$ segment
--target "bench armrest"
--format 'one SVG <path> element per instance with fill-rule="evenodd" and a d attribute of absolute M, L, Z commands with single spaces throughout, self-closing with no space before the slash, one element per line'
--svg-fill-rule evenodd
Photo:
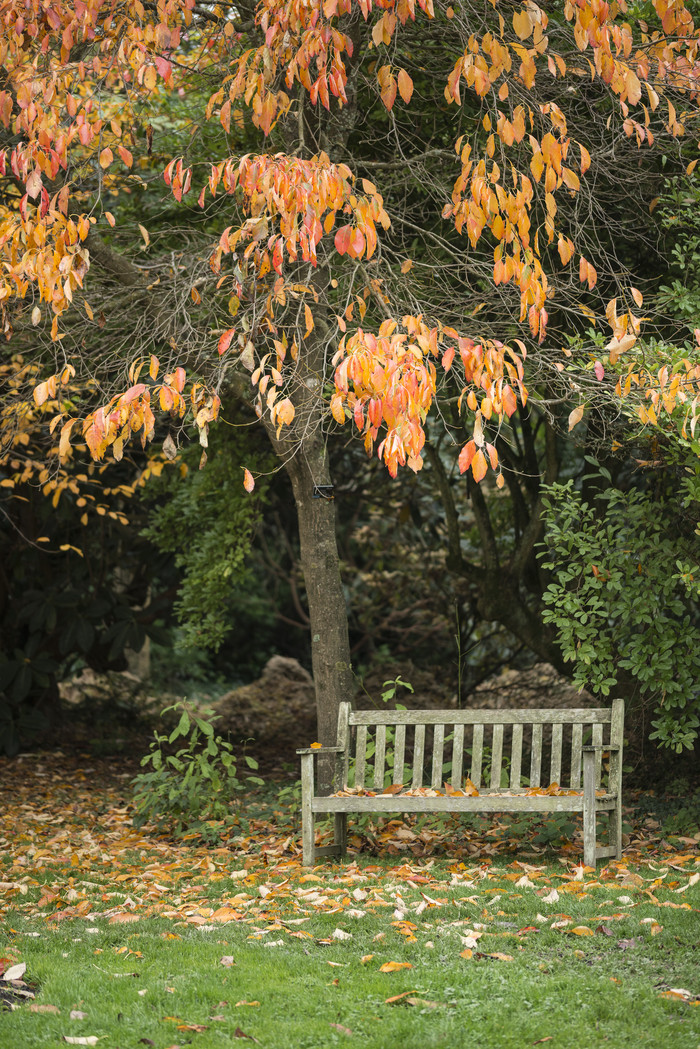
<path fill-rule="evenodd" d="M 316 754 L 344 753 L 346 748 L 344 747 L 334 746 L 336 747 L 324 747 L 304 748 L 295 750 L 297 755 Z"/>

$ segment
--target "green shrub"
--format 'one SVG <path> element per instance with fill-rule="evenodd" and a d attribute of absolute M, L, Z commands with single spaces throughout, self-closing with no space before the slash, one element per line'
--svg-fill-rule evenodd
<path fill-rule="evenodd" d="M 232 811 L 236 793 L 243 789 L 245 783 L 239 778 L 232 745 L 214 732 L 213 722 L 219 720 L 208 707 L 197 711 L 182 701 L 162 710 L 161 716 L 173 711 L 181 711 L 179 721 L 169 735 L 156 733 L 148 754 L 141 761 L 141 767 L 150 766 L 150 771 L 138 774 L 133 781 L 134 825 L 139 827 L 148 822 L 154 823 L 158 829 L 179 836 L 197 834 L 205 840 L 216 838 L 218 830 L 210 824 L 217 821 L 229 822 L 235 815 Z M 258 764 L 252 757 L 245 755 L 244 760 L 249 769 L 257 770 Z M 257 776 L 246 775 L 244 781 L 262 786 L 263 781 Z M 173 753 L 167 752 L 179 740 L 183 744 Z"/>

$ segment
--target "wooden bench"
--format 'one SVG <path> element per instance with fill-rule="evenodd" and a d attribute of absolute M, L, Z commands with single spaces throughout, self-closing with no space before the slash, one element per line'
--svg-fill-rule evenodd
<path fill-rule="evenodd" d="M 301 756 L 303 864 L 311 867 L 317 855 L 345 855 L 348 813 L 505 812 L 583 812 L 584 863 L 592 868 L 600 858 L 621 856 L 621 805 L 624 702 L 616 699 L 609 709 L 452 710 L 353 710 L 348 702 L 340 705 L 336 747 L 308 748 L 298 751 Z M 333 755 L 335 770 L 334 793 L 324 797 L 316 793 L 315 761 L 323 755 Z M 316 814 L 335 814 L 334 845 L 315 848 L 314 824 Z M 609 813 L 609 845 L 596 847 L 596 817 L 599 812 Z M 523 770 L 523 752 L 530 752 L 528 774 Z M 426 752 L 433 754 L 426 770 Z"/>

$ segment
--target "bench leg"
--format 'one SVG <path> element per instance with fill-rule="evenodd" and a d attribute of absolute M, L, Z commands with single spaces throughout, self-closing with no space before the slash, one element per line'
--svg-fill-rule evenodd
<path fill-rule="evenodd" d="M 301 805 L 302 827 L 302 862 L 304 867 L 313 866 L 315 855 L 315 839 L 314 816 L 312 804 L 314 785 L 313 754 L 304 754 L 301 761 L 301 780 L 302 792 Z"/>
<path fill-rule="evenodd" d="M 595 869 L 596 865 L 596 820 L 595 769 L 595 752 L 584 750 L 583 757 L 583 814 L 584 864 Z"/>
<path fill-rule="evenodd" d="M 610 812 L 609 817 L 610 837 L 609 835 L 610 846 L 615 848 L 615 859 L 621 859 L 622 849 L 622 804 L 621 797 L 618 796 L 614 810 Z"/>
<path fill-rule="evenodd" d="M 347 813 L 336 813 L 334 819 L 334 844 L 339 847 L 339 854 L 342 858 L 346 853 L 347 843 Z"/>

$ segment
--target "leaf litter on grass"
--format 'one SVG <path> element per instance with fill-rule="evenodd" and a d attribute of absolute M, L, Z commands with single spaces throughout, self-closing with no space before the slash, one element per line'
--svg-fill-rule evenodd
<path fill-rule="evenodd" d="M 392 944 L 413 944 L 431 951 L 438 936 L 452 942 L 465 964 L 506 964 L 542 931 L 612 943 L 622 952 L 643 946 L 663 932 L 662 908 L 696 912 L 700 889 L 700 841 L 683 837 L 675 848 L 643 820 L 632 828 L 622 861 L 611 861 L 596 871 L 582 865 L 578 846 L 566 845 L 553 862 L 543 863 L 526 841 L 503 834 L 504 817 L 496 816 L 479 835 L 454 821 L 435 830 L 397 819 L 378 819 L 369 829 L 378 860 L 367 864 L 359 852 L 368 842 L 354 837 L 355 849 L 343 864 L 319 864 L 312 872 L 302 867 L 300 841 L 293 814 L 278 809 L 250 820 L 248 831 L 215 848 L 180 844 L 132 826 L 126 786 L 112 775 L 105 783 L 93 765 L 44 753 L 25 762 L 1 762 L 4 820 L 0 869 L 0 920 L 9 913 L 45 921 L 48 929 L 70 920 L 133 927 L 144 918 L 156 917 L 206 932 L 236 923 L 250 942 L 277 948 L 293 941 L 321 946 L 335 944 L 354 951 L 352 927 L 360 928 L 366 915 L 386 922 L 386 929 L 373 936 L 379 952 L 374 963 L 382 974 L 412 969 L 412 964 L 391 959 Z M 22 963 L 0 941 L 0 1000 L 14 1006 L 34 995 L 16 976 Z M 514 902 L 526 896 L 538 903 L 533 925 L 509 921 Z M 595 890 L 602 892 L 599 912 L 583 926 L 573 913 L 579 900 L 595 900 Z M 613 925 L 632 921 L 635 908 L 651 905 L 655 915 L 635 922 L 635 935 L 616 937 Z M 664 985 L 657 992 L 667 998 L 697 1005 L 700 989 L 686 990 Z M 419 991 L 387 998 L 431 1010 L 440 1006 Z M 336 921 L 327 935 L 317 935 L 318 919 Z M 367 965 L 376 955 L 357 952 L 358 960 Z M 232 956 L 222 956 L 222 967 L 236 965 Z M 513 858 L 515 848 L 536 862 Z M 179 939 L 180 932 L 161 933 L 164 938 Z M 256 1006 L 258 1002 L 240 1001 L 237 1006 Z M 502 938 L 508 950 L 496 950 Z"/>

